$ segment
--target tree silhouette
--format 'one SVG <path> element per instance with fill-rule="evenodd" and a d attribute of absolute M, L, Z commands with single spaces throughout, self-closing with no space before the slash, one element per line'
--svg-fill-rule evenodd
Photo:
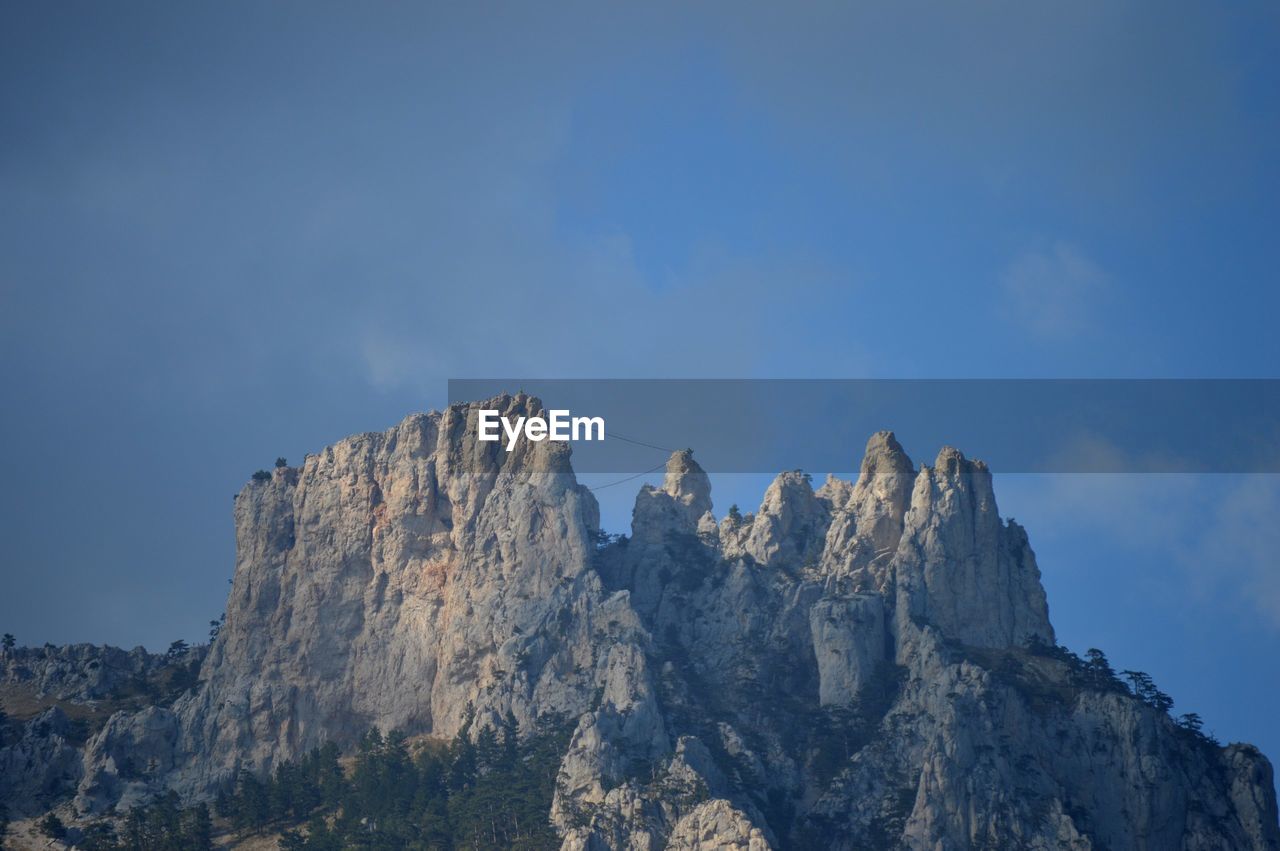
<path fill-rule="evenodd" d="M 1169 695 L 1161 691 L 1154 683 L 1150 675 L 1140 671 L 1125 670 L 1122 674 L 1132 682 L 1133 694 L 1159 712 L 1167 714 L 1173 708 L 1174 702 Z"/>
<path fill-rule="evenodd" d="M 61 840 L 65 838 L 67 834 L 67 829 L 61 819 L 55 814 L 51 812 L 40 821 L 39 826 L 42 833 L 51 840 Z"/>

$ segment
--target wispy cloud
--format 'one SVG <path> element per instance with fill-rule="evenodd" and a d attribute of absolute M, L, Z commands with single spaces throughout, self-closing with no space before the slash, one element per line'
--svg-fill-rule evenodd
<path fill-rule="evenodd" d="M 1266 475 L 1241 477 L 1214 503 L 1203 530 L 1192 546 L 1176 554 L 1186 572 L 1200 581 L 1215 584 L 1221 579 L 1229 583 L 1228 587 L 1264 615 L 1274 628 L 1280 629 L 1280 526 L 1275 522 L 1280 513 L 1280 477 Z"/>
<path fill-rule="evenodd" d="M 1185 589 L 1208 606 L 1260 618 L 1271 628 L 1280 631 L 1280 527 L 1274 520 L 1280 513 L 1280 477 L 1272 475 L 1141 475 L 1077 474 L 1050 476 L 1007 476 L 1000 485 L 1005 505 L 1034 514 L 1033 534 L 1092 538 L 1122 564 L 1126 553 L 1160 561 L 1168 571 L 1167 583 Z"/>
<path fill-rule="evenodd" d="M 1036 337 L 1053 340 L 1070 339 L 1088 328 L 1095 327 L 1100 304 L 1109 289 L 1109 278 L 1101 268 L 1073 245 L 1059 241 L 1048 246 L 1024 251 L 1009 263 L 1000 278 L 1001 301 L 1006 318 Z"/>

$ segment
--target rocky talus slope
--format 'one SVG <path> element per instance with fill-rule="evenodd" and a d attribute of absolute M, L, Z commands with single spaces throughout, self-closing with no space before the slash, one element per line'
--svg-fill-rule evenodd
<path fill-rule="evenodd" d="M 602 536 L 594 497 L 575 481 L 565 444 L 520 442 L 512 453 L 475 439 L 477 408 L 529 415 L 542 409 L 536 398 L 506 396 L 407 419 L 389 431 L 352 437 L 244 489 L 235 500 L 237 563 L 224 626 L 203 662 L 199 685 L 171 703 L 117 713 L 74 754 L 75 809 L 93 814 L 173 788 L 188 796 L 206 795 L 242 768 L 263 773 L 327 740 L 349 748 L 370 726 L 445 737 L 497 725 L 510 713 L 525 734 L 559 718 L 574 724 L 549 814 L 566 849 L 966 848 L 1099 849 L 1278 849 L 1280 842 L 1271 765 L 1249 745 L 1222 746 L 1173 721 L 1149 695 L 1134 694 L 1096 660 L 1086 664 L 1056 647 L 1035 557 L 1023 528 L 999 518 L 989 469 L 948 447 L 919 471 L 887 431 L 871 437 L 856 483 L 831 479 L 815 490 L 802 472 L 778 475 L 755 514 L 714 517 L 709 480 L 688 451 L 671 456 L 662 487 L 646 487 L 637 495 L 630 537 Z"/>

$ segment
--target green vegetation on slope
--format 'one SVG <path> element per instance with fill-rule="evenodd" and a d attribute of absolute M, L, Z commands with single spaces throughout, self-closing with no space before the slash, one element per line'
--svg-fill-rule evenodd
<path fill-rule="evenodd" d="M 409 851 L 480 851 L 484 849 L 555 849 L 561 844 L 547 820 L 560 758 L 567 744 L 567 727 L 559 723 L 536 735 L 520 740 L 512 717 L 498 730 L 486 726 L 471 740 L 470 722 L 450 744 L 429 743 L 414 749 L 400 732 L 369 731 L 362 739 L 346 772 L 340 764 L 338 748 L 330 743 L 280 767 L 267 779 L 245 772 L 216 798 L 215 809 L 239 835 L 281 830 L 280 848 L 289 851 L 339 851 L 346 849 L 405 849 Z M 172 794 L 150 806 L 133 810 L 118 833 L 102 822 L 82 846 L 93 851 L 197 851 L 211 847 L 208 810 L 201 805 L 183 811 Z"/>

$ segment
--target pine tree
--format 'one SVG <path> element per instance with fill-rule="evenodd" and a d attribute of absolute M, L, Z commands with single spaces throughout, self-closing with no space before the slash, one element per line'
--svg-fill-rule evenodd
<path fill-rule="evenodd" d="M 496 731 L 492 726 L 485 726 L 478 735 L 475 746 L 477 766 L 480 772 L 490 771 L 501 762 L 501 750 Z"/>
<path fill-rule="evenodd" d="M 270 811 L 267 790 L 263 783 L 246 769 L 242 769 L 238 779 L 233 816 L 233 822 L 239 830 L 258 828 L 266 824 L 270 816 Z"/>
<path fill-rule="evenodd" d="M 318 787 L 322 805 L 331 807 L 335 807 L 340 800 L 346 787 L 346 781 L 341 767 L 339 763 L 339 748 L 332 742 L 327 742 L 318 749 L 316 770 Z"/>
<path fill-rule="evenodd" d="M 50 812 L 40 821 L 39 826 L 42 834 L 53 840 L 61 840 L 67 836 L 67 830 L 65 825 L 59 817 L 55 813 Z"/>
<path fill-rule="evenodd" d="M 1151 693 L 1154 689 L 1154 684 L 1150 676 L 1144 672 L 1130 670 L 1126 670 L 1122 672 L 1125 677 L 1129 679 L 1132 685 L 1134 695 L 1144 700 L 1148 700 Z"/>
<path fill-rule="evenodd" d="M 1086 651 L 1087 661 L 1087 673 L 1090 684 L 1098 688 L 1105 688 L 1111 685 L 1115 680 L 1115 673 L 1103 651 L 1097 648 L 1091 648 Z"/>
<path fill-rule="evenodd" d="M 514 765 L 518 757 L 519 736 L 518 723 L 512 711 L 508 710 L 503 717 L 502 726 L 502 764 L 509 766 Z"/>
<path fill-rule="evenodd" d="M 192 851 L 208 851 L 213 848 L 213 825 L 208 807 L 203 803 L 199 803 L 186 813 L 183 834 L 183 847 Z"/>
<path fill-rule="evenodd" d="M 1200 734 L 1203 726 L 1203 719 L 1196 713 L 1186 713 L 1180 716 L 1177 722 L 1180 727 L 1193 733 Z"/>

